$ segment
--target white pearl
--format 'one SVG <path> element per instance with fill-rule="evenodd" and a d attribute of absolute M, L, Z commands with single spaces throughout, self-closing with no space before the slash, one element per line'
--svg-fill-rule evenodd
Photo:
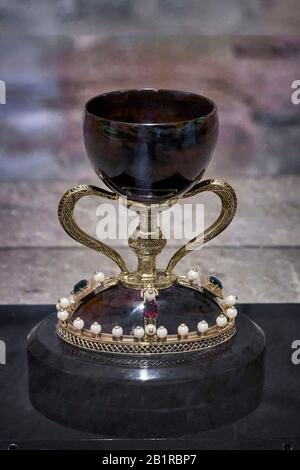
<path fill-rule="evenodd" d="M 140 339 L 144 337 L 145 333 L 145 331 L 143 327 L 139 326 L 138 326 L 134 328 L 133 333 L 134 337 Z"/>
<path fill-rule="evenodd" d="M 224 327 L 227 323 L 227 319 L 225 315 L 221 315 L 216 318 L 216 322 L 219 327 Z"/>
<path fill-rule="evenodd" d="M 81 318 L 78 317 L 74 320 L 73 324 L 74 328 L 78 330 L 82 330 L 84 326 L 84 322 Z"/>
<path fill-rule="evenodd" d="M 232 319 L 236 318 L 237 314 L 238 313 L 236 308 L 235 307 L 231 307 L 227 309 L 226 313 L 228 317 L 228 318 Z"/>
<path fill-rule="evenodd" d="M 148 301 L 153 301 L 155 299 L 156 295 L 154 290 L 152 289 L 147 289 L 144 294 L 145 295 L 145 299 Z"/>
<path fill-rule="evenodd" d="M 182 323 L 182 324 L 179 325 L 177 331 L 179 336 L 185 336 L 187 335 L 189 331 L 188 326 Z"/>
<path fill-rule="evenodd" d="M 207 322 L 204 320 L 203 320 L 199 322 L 197 326 L 198 330 L 200 333 L 204 333 L 208 330 L 209 326 Z"/>
<path fill-rule="evenodd" d="M 59 302 L 57 302 L 56 305 L 56 309 L 57 311 L 61 310 L 61 306 Z"/>
<path fill-rule="evenodd" d="M 96 283 L 100 283 L 100 284 L 104 282 L 105 278 L 105 277 L 104 273 L 100 272 L 98 272 L 96 271 L 93 276 L 93 278 Z"/>
<path fill-rule="evenodd" d="M 123 333 L 123 330 L 121 326 L 117 325 L 114 327 L 113 327 L 112 331 L 112 335 L 117 338 L 118 338 L 122 337 Z"/>
<path fill-rule="evenodd" d="M 237 301 L 237 297 L 233 295 L 229 295 L 229 296 L 225 298 L 224 303 L 226 305 L 229 307 L 233 306 L 235 305 Z"/>
<path fill-rule="evenodd" d="M 68 311 L 64 310 L 59 310 L 57 314 L 58 319 L 62 321 L 66 321 L 68 319 L 69 315 Z"/>
<path fill-rule="evenodd" d="M 191 270 L 190 270 L 187 275 L 189 280 L 193 282 L 194 282 L 198 281 L 199 277 L 199 274 L 197 269 L 195 268 Z"/>
<path fill-rule="evenodd" d="M 158 338 L 162 339 L 166 338 L 168 333 L 167 329 L 163 326 L 160 326 L 157 330 L 157 332 L 156 333 Z"/>
<path fill-rule="evenodd" d="M 66 309 L 71 306 L 71 302 L 69 298 L 64 297 L 59 299 L 59 302 L 61 309 Z"/>
<path fill-rule="evenodd" d="M 147 324 L 149 325 L 146 325 L 145 330 L 146 334 L 150 336 L 151 336 L 155 335 L 156 331 L 156 329 L 155 325 L 151 324 Z"/>
<path fill-rule="evenodd" d="M 100 324 L 97 322 L 95 322 L 91 324 L 90 329 L 90 330 L 92 333 L 97 335 L 101 333 L 102 328 Z"/>

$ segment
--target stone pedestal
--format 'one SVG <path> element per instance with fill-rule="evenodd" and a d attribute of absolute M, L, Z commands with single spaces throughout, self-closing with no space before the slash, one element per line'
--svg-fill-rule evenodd
<path fill-rule="evenodd" d="M 150 356 L 133 356 L 92 352 L 81 350 L 62 342 L 55 334 L 56 314 L 48 316 L 30 332 L 28 342 L 29 392 L 31 401 L 35 408 L 53 421 L 78 429 L 119 438 L 139 438 L 178 437 L 210 429 L 233 422 L 253 411 L 260 403 L 264 374 L 264 357 L 265 339 L 262 330 L 248 317 L 240 315 L 237 320 L 237 334 L 232 340 L 216 348 L 195 353 L 173 354 Z"/>

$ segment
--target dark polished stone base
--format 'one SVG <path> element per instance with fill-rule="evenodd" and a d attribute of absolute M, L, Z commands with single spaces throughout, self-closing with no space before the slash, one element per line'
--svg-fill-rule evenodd
<path fill-rule="evenodd" d="M 237 322 L 238 333 L 233 340 L 220 348 L 199 353 L 163 355 L 152 358 L 86 352 L 63 343 L 55 334 L 56 314 L 47 317 L 31 331 L 28 341 L 29 391 L 31 401 L 35 408 L 53 421 L 78 429 L 122 438 L 131 437 L 171 437 L 191 434 L 232 422 L 251 412 L 259 405 L 263 383 L 263 363 L 265 340 L 262 330 L 247 317 L 240 315 Z"/>

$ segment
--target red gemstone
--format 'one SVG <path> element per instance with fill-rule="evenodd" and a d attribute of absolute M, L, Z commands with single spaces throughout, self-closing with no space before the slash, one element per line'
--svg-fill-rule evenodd
<path fill-rule="evenodd" d="M 153 318 L 151 319 L 157 318 L 158 314 L 157 303 L 153 301 L 154 302 L 146 302 L 145 305 L 143 314 L 145 318 Z"/>

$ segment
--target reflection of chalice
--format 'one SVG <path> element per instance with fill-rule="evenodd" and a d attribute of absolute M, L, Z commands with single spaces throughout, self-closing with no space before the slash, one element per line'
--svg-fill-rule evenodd
<path fill-rule="evenodd" d="M 216 355 L 221 358 L 226 347 L 230 348 L 236 329 L 236 296 L 230 295 L 223 300 L 223 285 L 215 276 L 200 275 L 196 268 L 190 270 L 186 276 L 177 276 L 173 270 L 177 263 L 191 251 L 215 237 L 229 225 L 236 211 L 236 195 L 227 183 L 217 180 L 201 181 L 216 144 L 218 129 L 217 108 L 210 99 L 193 93 L 165 90 L 144 89 L 106 93 L 90 100 L 85 107 L 84 136 L 87 153 L 94 169 L 111 191 L 87 185 L 79 185 L 66 192 L 60 201 L 58 213 L 60 222 L 66 232 L 77 241 L 109 257 L 119 266 L 120 272 L 116 277 L 107 277 L 100 271 L 95 272 L 91 279 L 79 281 L 68 296 L 60 298 L 57 305 L 58 314 L 57 335 L 63 342 L 56 343 L 64 346 L 63 354 L 70 354 L 75 363 L 85 360 L 84 354 L 95 354 L 93 376 L 98 385 L 105 383 L 109 394 L 104 400 L 107 407 L 116 407 L 120 399 L 111 386 L 112 382 L 117 381 L 125 395 L 131 394 L 132 409 L 138 409 L 143 412 L 151 406 L 161 411 L 161 407 L 179 407 L 179 394 L 184 406 L 209 406 L 210 397 L 193 393 L 195 389 L 206 387 L 204 364 L 209 371 L 210 363 Z M 125 262 L 117 251 L 82 231 L 72 217 L 76 201 L 89 194 L 113 200 L 119 199 L 139 214 L 139 224 L 129 239 L 129 245 L 138 257 L 138 268 L 132 272 L 127 269 Z M 222 204 L 221 213 L 214 223 L 202 233 L 177 250 L 164 269 L 156 269 L 156 257 L 167 243 L 156 221 L 160 210 L 170 207 L 180 198 L 187 198 L 208 190 L 218 195 Z M 242 384 L 248 383 L 249 366 L 263 351 L 263 338 L 255 324 L 242 318 L 240 327 L 247 331 L 247 340 L 239 343 L 237 354 L 246 348 L 248 352 L 241 363 L 233 361 L 231 371 L 243 365 L 238 377 Z M 156 384 L 174 403 L 154 402 L 151 388 L 144 388 L 148 381 Z M 232 409 L 237 409 L 232 398 L 238 395 L 237 379 L 230 374 L 224 394 L 231 397 Z M 215 377 L 213 393 L 217 396 L 224 385 L 224 378 Z M 261 340 L 252 349 L 249 344 L 257 333 Z M 187 380 L 188 384 L 176 394 L 175 385 Z M 136 384 L 144 384 L 142 401 Z M 232 357 L 224 355 L 224 365 L 229 366 Z M 44 339 L 45 326 L 39 330 Z M 107 365 L 115 365 L 108 374 Z M 249 400 L 247 406 L 242 413 L 249 410 Z M 63 379 L 60 371 L 58 380 Z"/>

